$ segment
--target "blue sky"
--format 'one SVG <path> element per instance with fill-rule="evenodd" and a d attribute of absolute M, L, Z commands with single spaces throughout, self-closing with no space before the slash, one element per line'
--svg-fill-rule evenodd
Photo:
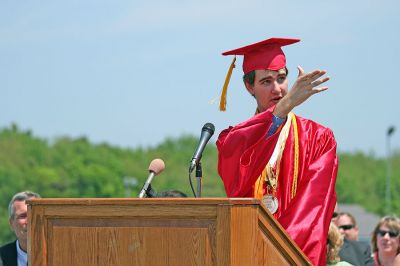
<path fill-rule="evenodd" d="M 177 137 L 187 133 L 198 137 L 205 122 L 212 122 L 216 128 L 213 142 L 222 129 L 245 120 L 254 113 L 255 103 L 245 90 L 241 80 L 241 59 L 240 57 L 229 87 L 227 112 L 219 113 L 217 102 L 209 103 L 219 95 L 231 58 L 221 56 L 221 52 L 273 37 L 301 38 L 301 42 L 284 48 L 287 58 L 291 85 L 296 75 L 296 66 L 300 65 L 307 71 L 319 68 L 327 70 L 331 80 L 327 83 L 329 90 L 315 96 L 294 111 L 298 115 L 309 118 L 331 128 L 336 136 L 339 151 L 361 151 L 382 156 L 386 153 L 385 137 L 387 128 L 392 125 L 398 130 L 391 137 L 392 149 L 400 148 L 400 87 L 397 80 L 400 57 L 399 46 L 400 2 L 395 0 L 369 1 L 234 1 L 162 1 L 158 0 L 136 1 L 47 1 L 15 1 L 5 0 L 0 2 L 0 128 L 16 122 L 21 129 L 31 129 L 36 136 L 49 139 L 59 136 L 86 136 L 94 143 L 106 142 L 122 147 L 154 146 L 168 137 Z"/>

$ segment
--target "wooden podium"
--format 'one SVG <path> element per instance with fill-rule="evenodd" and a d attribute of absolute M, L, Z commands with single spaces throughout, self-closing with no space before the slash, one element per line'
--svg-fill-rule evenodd
<path fill-rule="evenodd" d="M 244 198 L 205 198 L 197 199 L 165 198 L 163 199 L 33 199 L 28 201 L 28 215 L 30 223 L 28 229 L 28 257 L 30 266 L 48 265 L 55 266 L 143 265 L 169 265 L 173 266 L 188 265 L 217 265 L 222 266 L 235 265 L 312 265 L 306 257 L 266 209 L 261 205 L 259 200 Z"/>

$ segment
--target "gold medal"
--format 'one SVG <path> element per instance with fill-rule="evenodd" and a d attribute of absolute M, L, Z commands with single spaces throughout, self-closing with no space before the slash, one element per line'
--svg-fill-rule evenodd
<path fill-rule="evenodd" d="M 278 208 L 278 201 L 276 197 L 272 195 L 264 195 L 262 199 L 262 202 L 266 207 L 272 214 L 276 213 L 276 212 Z"/>

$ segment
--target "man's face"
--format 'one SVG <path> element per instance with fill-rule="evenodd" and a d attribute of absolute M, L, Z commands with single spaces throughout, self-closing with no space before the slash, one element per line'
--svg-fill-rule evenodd
<path fill-rule="evenodd" d="M 255 75 L 254 86 L 246 83 L 246 87 L 250 94 L 252 94 L 256 99 L 259 111 L 262 112 L 266 110 L 270 107 L 276 104 L 281 98 L 287 94 L 288 90 L 288 84 L 287 77 L 285 68 L 277 71 L 267 70 L 255 70 Z"/>
<path fill-rule="evenodd" d="M 335 222 L 338 227 L 340 232 L 346 239 L 351 240 L 357 241 L 358 239 L 358 233 L 359 233 L 358 229 L 354 224 L 349 216 L 345 215 L 340 215 L 336 220 L 336 222 Z"/>
<path fill-rule="evenodd" d="M 9 222 L 12 229 L 14 231 L 17 238 L 21 244 L 21 246 L 26 246 L 27 238 L 27 224 L 28 220 L 27 213 L 27 206 L 25 202 L 26 201 L 16 201 L 13 203 L 13 207 L 15 211 L 15 212 L 14 216 L 10 218 Z"/>

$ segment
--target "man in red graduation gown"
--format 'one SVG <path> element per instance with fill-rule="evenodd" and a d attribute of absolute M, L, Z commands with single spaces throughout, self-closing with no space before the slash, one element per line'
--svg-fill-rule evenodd
<path fill-rule="evenodd" d="M 296 39 L 273 38 L 224 53 L 222 55 L 243 55 L 244 86 L 257 102 L 257 113 L 246 121 L 222 131 L 217 141 L 219 156 L 218 170 L 223 182 L 228 197 L 255 197 L 261 200 L 314 265 L 326 265 L 326 245 L 328 231 L 336 201 L 335 185 L 338 163 L 336 152 L 336 142 L 331 130 L 310 120 L 292 114 L 293 108 L 301 104 L 314 94 L 327 90 L 327 87 L 320 85 L 329 80 L 324 70 L 317 70 L 307 73 L 298 66 L 298 76 L 292 88 L 288 90 L 286 59 L 281 47 L 300 41 Z M 221 111 L 225 106 L 227 85 L 234 66 L 233 61 L 221 95 Z"/>

